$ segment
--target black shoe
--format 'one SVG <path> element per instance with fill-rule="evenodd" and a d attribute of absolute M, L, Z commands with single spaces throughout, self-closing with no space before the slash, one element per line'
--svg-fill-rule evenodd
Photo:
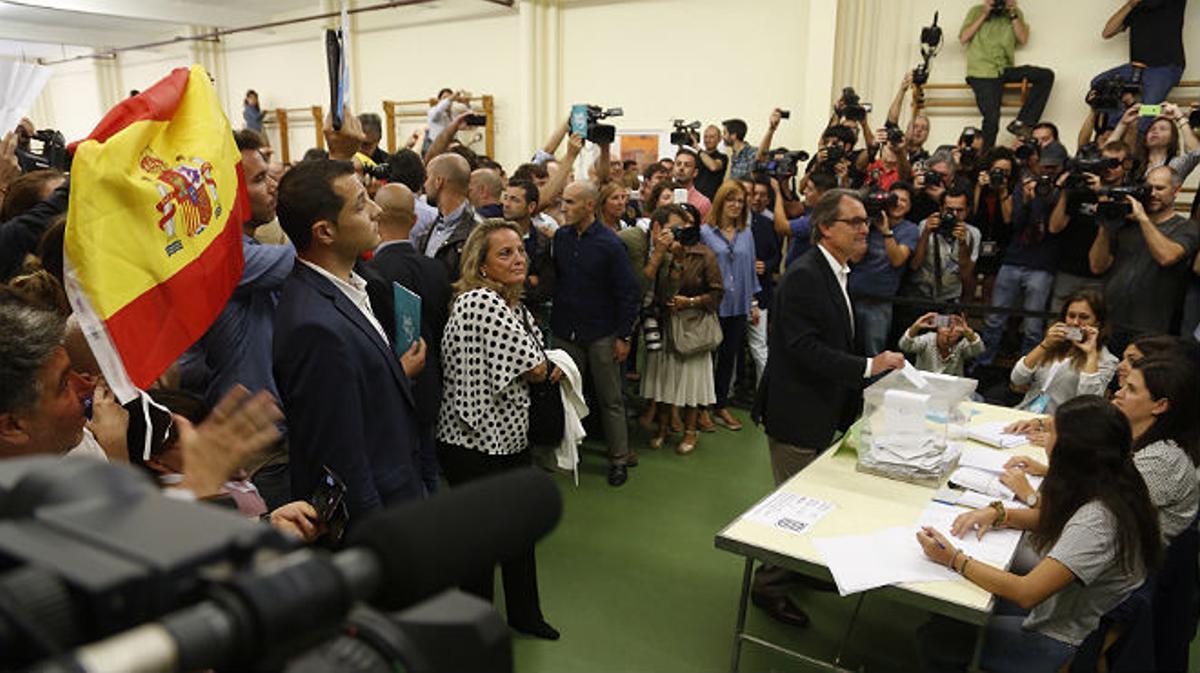
<path fill-rule="evenodd" d="M 1019 119 L 1015 119 L 1006 126 L 1006 130 L 1013 135 L 1023 139 L 1031 134 L 1031 128 Z"/>
<path fill-rule="evenodd" d="M 560 633 L 542 619 L 535 623 L 525 624 L 510 623 L 511 628 L 520 633 L 538 638 L 553 641 L 560 639 Z"/>
<path fill-rule="evenodd" d="M 615 464 L 610 466 L 607 479 L 610 486 L 617 487 L 621 486 L 627 481 L 628 475 L 627 466 L 622 464 Z"/>
<path fill-rule="evenodd" d="M 810 622 L 808 615 L 787 596 L 768 597 L 752 593 L 751 597 L 753 604 L 763 610 L 771 617 L 783 623 L 801 628 L 807 627 Z"/>

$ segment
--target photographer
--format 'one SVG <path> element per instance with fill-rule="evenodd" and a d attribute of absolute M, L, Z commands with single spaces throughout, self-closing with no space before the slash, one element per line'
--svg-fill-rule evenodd
<path fill-rule="evenodd" d="M 982 133 L 974 127 L 968 126 L 963 129 L 956 143 L 955 148 L 951 151 L 956 168 L 955 173 L 962 180 L 968 183 L 973 190 L 976 179 L 976 172 L 979 168 L 984 150 Z"/>
<path fill-rule="evenodd" d="M 1057 200 L 1057 194 L 1038 194 L 1036 179 L 1026 177 L 1012 195 L 1012 218 L 1011 237 L 1002 255 L 1003 262 L 996 276 L 991 301 L 993 307 L 1014 308 L 1019 306 L 1028 311 L 1044 311 L 1052 292 L 1058 253 L 1058 242 L 1049 235 L 1048 224 L 1049 214 Z M 989 314 L 986 319 L 983 337 L 988 349 L 979 362 L 990 365 L 998 349 L 1009 316 L 1001 314 Z M 1022 321 L 1022 337 L 1021 353 L 1029 352 L 1042 338 L 1044 319 L 1027 315 Z"/>
<path fill-rule="evenodd" d="M 1129 62 L 1097 75 L 1090 84 L 1094 89 L 1100 81 L 1116 77 L 1127 83 L 1135 80 L 1134 62 L 1144 66 L 1139 74 L 1141 85 L 1141 103 L 1156 104 L 1165 100 L 1171 89 L 1179 83 L 1185 64 L 1185 55 L 1182 33 L 1187 0 L 1126 0 L 1108 19 L 1102 30 L 1102 38 L 1108 40 L 1129 29 Z M 1120 115 L 1120 110 L 1113 108 L 1099 111 L 1107 114 L 1106 128 L 1114 128 Z M 1139 123 L 1143 132 L 1150 121 L 1144 118 Z"/>
<path fill-rule="evenodd" d="M 695 182 L 695 186 L 698 191 L 711 201 L 722 182 L 728 167 L 729 157 L 718 150 L 718 145 L 721 139 L 721 131 L 714 125 L 709 125 L 704 130 L 702 139 L 704 148 L 697 152 L 699 160 Z"/>
<path fill-rule="evenodd" d="M 1175 170 L 1165 166 L 1152 169 L 1147 176 L 1148 198 L 1145 204 L 1130 196 L 1126 197 L 1130 212 L 1125 221 L 1099 227 L 1089 254 L 1091 272 L 1098 274 L 1108 273 L 1105 288 L 1111 323 L 1114 327 L 1113 342 L 1115 352 L 1121 352 L 1129 339 L 1136 333 L 1172 333 L 1189 280 L 1189 264 L 1200 247 L 1200 233 L 1195 222 L 1174 212 L 1174 202 L 1181 183 Z"/>
<path fill-rule="evenodd" d="M 723 140 L 730 153 L 728 179 L 740 179 L 751 175 L 756 155 L 756 148 L 751 146 L 745 141 L 748 131 L 745 121 L 735 118 L 723 121 Z"/>
<path fill-rule="evenodd" d="M 775 222 L 776 232 L 788 236 L 790 241 L 785 261 L 785 269 L 790 267 L 794 261 L 812 246 L 810 216 L 811 211 L 824 193 L 837 187 L 837 177 L 832 173 L 820 169 L 807 175 L 803 182 L 801 202 L 807 210 L 800 217 Z"/>
<path fill-rule="evenodd" d="M 907 158 L 910 164 L 928 159 L 930 153 L 923 147 L 930 133 L 930 121 L 928 115 L 918 114 L 909 122 L 905 135 L 905 148 L 907 152 Z M 886 121 L 890 124 L 898 127 L 901 110 L 906 93 L 913 85 L 913 78 L 912 71 L 906 71 L 900 86 L 889 108 Z"/>
<path fill-rule="evenodd" d="M 697 208 L 703 218 L 707 218 L 708 213 L 712 206 L 712 202 L 695 188 L 694 181 L 697 175 L 698 155 L 693 149 L 682 147 L 678 149 L 674 160 L 673 177 L 676 187 L 687 190 L 687 202 Z"/>
<path fill-rule="evenodd" d="M 862 259 L 853 264 L 848 280 L 848 292 L 854 299 L 854 311 L 859 334 L 867 356 L 873 356 L 885 350 L 892 322 L 893 306 L 890 300 L 897 293 L 905 266 L 917 245 L 919 235 L 917 225 L 907 219 L 912 200 L 913 187 L 905 182 L 894 182 L 888 192 L 869 195 L 867 200 L 886 196 L 886 209 L 872 217 L 867 242 L 867 251 Z"/>
<path fill-rule="evenodd" d="M 907 294 L 934 302 L 958 301 L 963 297 L 970 297 L 973 293 L 975 261 L 979 258 L 980 234 L 978 229 L 965 221 L 970 212 L 970 193 L 959 184 L 952 184 L 945 192 L 940 209 L 920 223 L 920 236 L 914 253 L 909 261 L 910 274 Z"/>
<path fill-rule="evenodd" d="M 1144 170 L 1143 175 L 1148 175 L 1151 169 L 1166 165 L 1171 167 L 1183 182 L 1200 162 L 1200 141 L 1188 122 L 1188 115 L 1177 106 L 1166 102 L 1162 107 L 1162 114 L 1152 119 L 1144 132 L 1139 135 L 1135 148 L 1135 155 Z M 1134 105 L 1126 110 L 1112 133 L 1113 138 L 1122 138 L 1126 129 L 1132 130 L 1134 120 L 1139 118 L 1139 105 Z"/>
<path fill-rule="evenodd" d="M 815 170 L 833 174 L 837 179 L 837 187 L 851 188 L 861 184 L 864 177 L 863 173 L 855 168 L 859 154 L 852 150 L 857 139 L 854 130 L 844 125 L 835 124 L 828 127 L 823 131 L 816 156 L 809 162 L 807 170 L 810 176 Z M 805 186 L 802 180 L 801 192 Z"/>
<path fill-rule="evenodd" d="M 1014 66 L 1014 53 L 1017 46 L 1026 44 L 1029 37 L 1029 28 L 1015 0 L 986 0 L 968 11 L 959 36 L 960 41 L 967 49 L 967 82 L 974 92 L 978 107 L 983 117 L 982 123 L 985 147 L 992 147 L 998 131 L 1003 84 L 1028 80 L 1031 89 L 1014 122 L 1009 124 L 1008 131 L 1018 136 L 1022 130 L 1033 126 L 1040 120 L 1054 82 L 1054 72 L 1048 69 L 1031 65 Z"/>
<path fill-rule="evenodd" d="M 1103 290 L 1103 278 L 1092 272 L 1089 261 L 1089 251 L 1096 237 L 1099 213 L 1096 193 L 1099 189 L 1115 187 L 1127 183 L 1129 150 L 1126 145 L 1117 139 L 1104 144 L 1100 157 L 1113 165 L 1097 174 L 1085 172 L 1082 176 L 1087 182 L 1086 189 L 1060 189 L 1058 199 L 1049 217 L 1048 229 L 1057 241 L 1059 252 L 1050 309 L 1058 312 L 1067 296 L 1079 290 L 1088 289 Z M 1061 188 L 1069 173 L 1063 173 L 1057 185 Z"/>
<path fill-rule="evenodd" d="M 875 147 L 879 148 L 879 157 L 866 168 L 867 184 L 882 190 L 890 190 L 892 185 L 900 181 L 909 182 L 912 177 L 911 167 L 905 147 L 903 133 L 896 127 L 890 126 L 875 131 Z"/>
<path fill-rule="evenodd" d="M 989 302 L 991 291 L 1009 240 L 1014 208 L 1013 191 L 1017 184 L 1017 174 L 1013 153 L 1004 147 L 994 147 L 985 156 L 983 166 L 978 172 L 973 193 L 975 207 L 969 220 L 980 229 L 982 239 L 980 257 L 976 267 L 976 274 L 983 277 L 983 302 Z"/>
<path fill-rule="evenodd" d="M 955 179 L 955 164 L 951 151 L 944 149 L 939 149 L 933 153 L 922 168 L 915 170 L 914 185 L 917 190 L 909 218 L 916 222 L 923 220 L 940 208 L 941 201 L 946 189 Z"/>

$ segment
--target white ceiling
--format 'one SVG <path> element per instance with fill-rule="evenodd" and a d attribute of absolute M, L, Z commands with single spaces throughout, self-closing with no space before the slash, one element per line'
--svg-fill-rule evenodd
<path fill-rule="evenodd" d="M 0 54 L 20 55 L 14 51 L 47 57 L 61 57 L 65 45 L 101 49 L 125 46 L 165 39 L 186 33 L 189 26 L 231 28 L 266 22 L 279 15 L 323 11 L 321 0 L 207 0 L 201 1 L 169 0 L 0 0 Z M 25 47 L 14 47 L 6 42 L 31 43 Z"/>

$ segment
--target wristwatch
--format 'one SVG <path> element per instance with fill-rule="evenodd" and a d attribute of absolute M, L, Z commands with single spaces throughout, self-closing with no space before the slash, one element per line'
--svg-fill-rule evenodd
<path fill-rule="evenodd" d="M 1039 494 L 1035 491 L 1031 491 L 1023 500 L 1024 504 L 1031 508 L 1035 508 L 1039 501 Z"/>

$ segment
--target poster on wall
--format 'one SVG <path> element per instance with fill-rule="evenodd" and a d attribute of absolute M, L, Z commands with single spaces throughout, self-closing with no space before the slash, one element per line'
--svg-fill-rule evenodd
<path fill-rule="evenodd" d="M 651 163 L 655 162 L 662 158 L 674 156 L 676 148 L 669 144 L 670 130 L 654 129 L 629 130 L 621 129 L 617 131 L 617 146 L 615 152 L 623 161 L 632 160 L 637 162 L 639 172 Z"/>

